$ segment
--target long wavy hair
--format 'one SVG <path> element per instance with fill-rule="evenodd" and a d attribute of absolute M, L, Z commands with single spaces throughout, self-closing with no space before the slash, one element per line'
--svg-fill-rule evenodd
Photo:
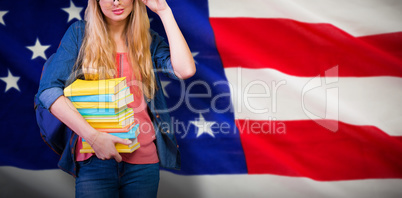
<path fill-rule="evenodd" d="M 92 80 L 104 79 L 116 77 L 116 45 L 108 31 L 105 17 L 102 12 L 100 6 L 96 0 L 89 0 L 85 13 L 85 18 L 86 22 L 85 33 L 76 64 L 80 64 L 84 75 L 85 79 Z M 131 64 L 134 77 L 138 80 L 141 79 L 143 92 L 147 98 L 153 98 L 156 86 L 151 57 L 150 46 L 152 40 L 149 32 L 150 24 L 145 4 L 139 0 L 133 0 L 133 11 L 128 17 L 127 23 L 124 32 L 128 50 L 128 59 Z"/>

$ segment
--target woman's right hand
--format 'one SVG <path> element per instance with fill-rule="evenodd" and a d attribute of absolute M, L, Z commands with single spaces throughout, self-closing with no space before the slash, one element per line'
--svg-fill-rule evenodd
<path fill-rule="evenodd" d="M 69 99 L 62 95 L 57 99 L 55 101 L 50 108 L 51 113 L 55 116 L 81 137 L 88 141 L 91 146 L 95 152 L 96 156 L 100 159 L 109 159 L 114 158 L 117 162 L 121 162 L 122 159 L 120 154 L 116 151 L 115 144 L 120 143 L 127 145 L 131 144 L 131 140 L 126 140 L 106 133 L 100 132 L 95 129 L 91 126 L 89 124 L 76 109 Z"/>
<path fill-rule="evenodd" d="M 122 157 L 121 156 L 116 149 L 115 146 L 116 143 L 120 143 L 123 144 L 128 145 L 132 143 L 130 140 L 123 139 L 103 132 L 97 132 L 95 136 L 91 140 L 89 143 L 95 152 L 96 156 L 100 159 L 104 160 L 106 159 L 110 159 L 114 158 L 117 162 L 121 162 L 122 161 Z"/>

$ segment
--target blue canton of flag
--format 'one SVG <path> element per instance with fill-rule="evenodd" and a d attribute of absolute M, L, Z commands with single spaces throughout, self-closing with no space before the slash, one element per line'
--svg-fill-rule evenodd
<path fill-rule="evenodd" d="M 39 82 L 42 69 L 44 63 L 51 54 L 55 52 L 62 37 L 68 26 L 77 20 L 81 20 L 84 13 L 85 1 L 42 1 L 22 0 L 17 3 L 5 1 L 0 2 L 0 34 L 1 38 L 0 69 L 0 101 L 2 105 L 0 124 L 3 127 L 0 134 L 2 142 L 0 148 L 0 165 L 16 166 L 17 167 L 31 169 L 41 169 L 56 168 L 59 157 L 45 144 L 41 138 L 34 113 L 34 106 L 33 99 L 38 89 Z"/>

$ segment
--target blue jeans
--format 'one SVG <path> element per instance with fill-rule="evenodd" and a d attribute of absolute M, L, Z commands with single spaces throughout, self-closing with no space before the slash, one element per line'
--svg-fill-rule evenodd
<path fill-rule="evenodd" d="M 92 157 L 84 161 L 78 163 L 78 174 L 76 180 L 76 198 L 90 198 L 95 197 L 95 198 L 133 197 L 146 198 L 151 197 L 155 198 L 157 195 L 159 180 L 159 163 L 151 164 L 131 164 L 124 162 L 117 163 L 114 159 L 108 160 L 101 160 L 94 156 Z"/>

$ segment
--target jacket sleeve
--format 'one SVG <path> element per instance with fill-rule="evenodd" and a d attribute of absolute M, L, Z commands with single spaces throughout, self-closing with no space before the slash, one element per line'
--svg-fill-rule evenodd
<path fill-rule="evenodd" d="M 159 34 L 152 30 L 150 31 L 152 39 L 151 48 L 152 59 L 154 66 L 158 73 L 161 72 L 173 79 L 179 79 L 175 74 L 171 63 L 170 54 L 170 50 L 168 45 L 164 40 L 164 38 L 159 35 Z"/>
<path fill-rule="evenodd" d="M 71 76 L 72 71 L 75 63 L 77 59 L 82 40 L 83 34 L 85 28 L 85 24 L 83 21 L 79 21 L 72 24 L 68 29 L 62 39 L 56 53 L 52 55 L 52 57 L 48 59 L 44 66 L 42 76 L 40 81 L 38 93 L 36 95 L 38 98 L 39 104 L 48 109 L 49 109 L 56 99 L 62 95 L 63 95 L 63 90 L 66 85 L 67 81 Z"/>

